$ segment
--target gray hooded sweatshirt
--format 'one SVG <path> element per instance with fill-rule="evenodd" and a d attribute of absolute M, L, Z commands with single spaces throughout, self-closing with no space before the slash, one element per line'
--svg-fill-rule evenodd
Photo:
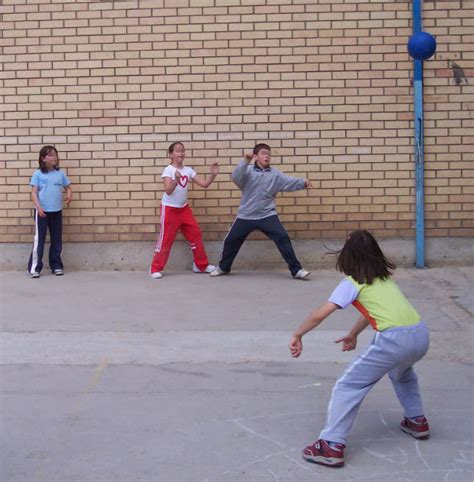
<path fill-rule="evenodd" d="M 254 220 L 262 219 L 277 214 L 275 207 L 275 197 L 278 192 L 290 192 L 305 189 L 305 179 L 294 178 L 287 175 L 272 167 L 267 168 L 262 170 L 256 163 L 249 165 L 244 158 L 240 163 L 235 169 L 232 174 L 232 179 L 242 192 L 242 196 L 238 212 L 237 217 L 241 219 Z"/>

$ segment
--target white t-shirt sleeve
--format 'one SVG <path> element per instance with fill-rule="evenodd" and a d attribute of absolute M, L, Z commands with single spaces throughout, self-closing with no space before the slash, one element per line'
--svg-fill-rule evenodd
<path fill-rule="evenodd" d="M 188 174 L 190 179 L 193 179 L 197 174 L 197 173 L 194 169 L 190 168 L 188 168 L 189 170 L 189 174 Z"/>
<path fill-rule="evenodd" d="M 175 178 L 175 174 L 176 168 L 170 165 L 168 165 L 164 170 L 161 177 L 163 178 L 167 177 L 173 179 Z"/>
<path fill-rule="evenodd" d="M 338 285 L 330 296 L 328 300 L 329 301 L 337 305 L 341 308 L 344 309 L 352 303 L 356 299 L 358 295 L 358 291 L 356 287 L 349 280 L 345 278 Z"/>

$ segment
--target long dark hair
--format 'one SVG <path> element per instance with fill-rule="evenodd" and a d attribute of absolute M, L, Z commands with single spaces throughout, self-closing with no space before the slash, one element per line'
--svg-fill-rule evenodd
<path fill-rule="evenodd" d="M 377 242 L 370 232 L 363 230 L 358 230 L 351 233 L 348 237 L 337 259 L 336 268 L 345 274 L 351 276 L 360 284 L 371 284 L 375 278 L 380 278 L 383 280 L 389 278 L 396 266 L 385 257 Z"/>
<path fill-rule="evenodd" d="M 59 157 L 57 149 L 53 146 L 49 145 L 45 145 L 47 146 L 42 147 L 39 154 L 39 168 L 43 174 L 48 172 L 48 170 L 44 161 L 44 159 L 49 153 L 53 151 L 55 152 L 58 159 L 57 163 L 54 166 L 55 171 L 60 169 L 59 164 Z"/>

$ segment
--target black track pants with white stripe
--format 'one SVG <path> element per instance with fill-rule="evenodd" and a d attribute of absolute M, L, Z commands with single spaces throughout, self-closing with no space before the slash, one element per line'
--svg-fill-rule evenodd
<path fill-rule="evenodd" d="M 46 212 L 46 217 L 41 217 L 35 209 L 35 233 L 33 247 L 28 264 L 28 273 L 41 272 L 43 265 L 42 261 L 47 233 L 49 229 L 50 237 L 49 262 L 51 270 L 60 269 L 64 268 L 61 258 L 62 246 L 62 211 L 52 212 Z"/>

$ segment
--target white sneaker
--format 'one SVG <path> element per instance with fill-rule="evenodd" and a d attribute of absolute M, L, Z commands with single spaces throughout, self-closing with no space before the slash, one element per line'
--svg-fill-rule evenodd
<path fill-rule="evenodd" d="M 210 273 L 210 276 L 215 277 L 219 276 L 226 275 L 229 273 L 224 271 L 218 266 Z"/>
<path fill-rule="evenodd" d="M 40 273 L 38 272 L 31 272 L 30 274 L 29 272 L 29 277 L 32 278 L 38 278 L 40 277 Z"/>
<path fill-rule="evenodd" d="M 54 275 L 59 276 L 63 276 L 64 274 L 64 273 L 63 269 L 54 269 L 53 272 Z"/>
<path fill-rule="evenodd" d="M 294 278 L 297 279 L 304 280 L 308 278 L 310 274 L 311 273 L 302 268 L 295 274 Z"/>
<path fill-rule="evenodd" d="M 213 272 L 216 268 L 215 266 L 210 264 L 206 267 L 204 271 L 200 271 L 199 269 L 193 261 L 193 267 L 192 269 L 194 273 L 207 273 L 209 274 Z"/>
<path fill-rule="evenodd" d="M 159 279 L 163 277 L 163 275 L 159 272 L 150 272 L 150 276 L 154 279 Z"/>

